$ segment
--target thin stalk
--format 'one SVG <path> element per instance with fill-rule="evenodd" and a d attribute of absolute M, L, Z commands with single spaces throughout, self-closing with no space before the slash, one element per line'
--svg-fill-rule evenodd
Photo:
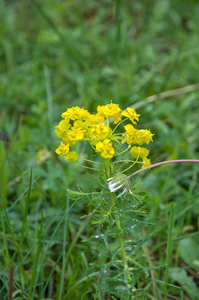
<path fill-rule="evenodd" d="M 121 9 L 122 1 L 120 0 L 116 0 L 116 24 L 117 28 L 116 37 L 116 60 L 118 64 L 120 56 L 121 33 Z"/>
<path fill-rule="evenodd" d="M 23 219 L 23 223 L 22 226 L 20 239 L 19 246 L 19 250 L 21 250 L 23 240 L 27 225 L 27 220 L 29 205 L 30 197 L 32 182 L 32 169 L 31 167 L 30 177 L 29 186 L 27 198 L 25 208 Z"/>
<path fill-rule="evenodd" d="M 35 282 L 37 270 L 39 259 L 40 254 L 41 250 L 42 241 L 43 225 L 43 214 L 41 210 L 41 222 L 39 235 L 38 242 L 37 252 L 35 256 L 34 266 L 33 269 L 31 281 L 30 280 L 29 295 L 31 295 L 32 294 L 33 286 Z"/>
<path fill-rule="evenodd" d="M 124 245 L 121 235 L 121 229 L 122 231 L 120 220 L 116 220 L 116 225 L 118 229 L 118 235 L 120 246 L 121 251 L 122 255 L 122 258 L 124 266 L 125 275 L 129 283 L 131 280 L 131 279 L 129 271 L 128 264 L 125 251 Z M 111 201 L 112 205 L 115 206 L 116 202 L 115 203 L 115 198 L 113 193 L 110 193 Z"/>
<path fill-rule="evenodd" d="M 10 221 L 8 217 L 8 215 L 5 207 L 5 203 L 3 201 L 4 208 L 4 212 L 8 227 L 10 233 L 16 250 L 20 263 L 21 263 L 22 259 L 19 245 L 15 236 L 15 233 L 12 226 L 11 227 Z M 24 287 L 24 281 L 27 282 L 26 278 L 26 274 L 24 268 L 23 264 L 22 266 L 21 264 L 21 280 Z"/>
<path fill-rule="evenodd" d="M 62 271 L 60 281 L 60 287 L 59 296 L 59 300 L 61 300 L 63 296 L 64 284 L 65 269 L 66 265 L 65 264 L 66 253 L 64 250 L 62 260 Z M 66 243 L 67 236 L 68 224 L 69 214 L 67 214 L 65 220 L 64 226 L 63 243 L 63 248 Z M 66 212 L 68 211 L 69 207 L 69 201 L 70 201 L 68 196 L 66 196 Z M 68 184 L 67 185 L 68 187 Z"/>
<path fill-rule="evenodd" d="M 166 269 L 165 286 L 165 300 L 167 299 L 168 289 L 168 284 L 169 270 L 169 266 L 171 253 L 172 247 L 172 237 L 173 221 L 173 203 L 172 201 L 170 210 L 169 225 L 169 229 L 167 241 L 167 247 L 166 262 L 167 264 Z"/>
<path fill-rule="evenodd" d="M 146 170 L 162 165 L 166 164 L 177 163 L 190 162 L 195 163 L 199 163 L 199 160 L 195 159 L 180 159 L 178 160 L 172 160 L 168 161 L 160 162 L 144 168 L 137 171 L 131 174 L 129 177 L 130 178 L 139 173 Z"/>
<path fill-rule="evenodd" d="M 12 300 L 13 299 L 12 296 L 13 290 L 14 276 L 14 267 L 15 266 L 11 265 L 10 270 L 9 286 L 8 296 L 8 300 Z"/>
<path fill-rule="evenodd" d="M 2 225 L 3 237 L 3 241 L 6 255 L 7 265 L 9 268 L 10 266 L 10 257 L 8 249 L 7 241 L 6 236 L 5 221 L 3 217 L 2 218 Z M 1 216 L 3 216 L 3 214 L 4 213 L 0 212 Z"/>
<path fill-rule="evenodd" d="M 124 245 L 121 234 L 122 229 L 121 225 L 120 220 L 116 220 L 116 225 L 118 229 L 118 235 L 122 257 L 124 268 L 124 274 L 126 279 L 127 277 L 127 281 L 130 282 L 131 280 L 131 276 L 130 276 L 128 264 L 126 255 Z M 111 163 L 108 158 L 105 163 L 106 165 L 107 175 L 108 177 L 106 178 L 110 178 L 111 174 Z M 116 204 L 115 197 L 113 193 L 110 193 L 111 202 L 114 207 Z"/>
<path fill-rule="evenodd" d="M 47 65 L 44 65 L 43 68 L 46 84 L 46 93 L 47 99 L 48 115 L 48 120 L 50 132 L 53 126 L 52 123 L 53 125 L 53 113 L 52 96 L 52 91 L 50 79 L 50 74 L 49 69 Z"/>

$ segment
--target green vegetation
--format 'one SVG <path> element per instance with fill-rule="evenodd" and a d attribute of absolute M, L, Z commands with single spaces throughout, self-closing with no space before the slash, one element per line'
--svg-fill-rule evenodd
<path fill-rule="evenodd" d="M 97 171 L 82 169 L 73 162 L 68 163 L 54 152 L 60 142 L 53 129 L 61 119 L 61 113 L 71 106 L 81 106 L 93 113 L 98 105 L 109 104 L 111 99 L 123 109 L 132 105 L 141 116 L 138 128 L 150 129 L 155 134 L 149 147 L 151 163 L 174 159 L 197 159 L 199 148 L 199 74 L 198 70 L 199 54 L 199 5 L 197 1 L 164 0 L 160 1 L 123 1 L 119 0 L 89 1 L 70 0 L 46 1 L 27 0 L 15 1 L 1 1 L 0 58 L 0 246 L 0 299 L 40 299 L 108 300 L 127 299 L 121 296 L 122 287 L 109 279 L 111 269 L 100 268 L 98 263 L 105 264 L 110 259 L 103 228 L 91 224 L 89 217 L 82 217 L 93 213 L 86 196 L 79 201 L 67 195 L 66 189 L 91 193 L 99 188 Z M 136 284 L 137 289 L 148 288 L 139 299 L 145 300 L 182 299 L 199 300 L 198 280 L 199 262 L 199 201 L 198 182 L 199 165 L 186 163 L 161 166 L 139 174 L 132 178 L 132 185 L 136 188 L 141 180 L 141 186 L 146 188 L 146 202 L 148 214 L 136 223 L 133 214 L 131 223 L 128 219 L 128 239 L 134 248 L 134 261 L 143 266 Z M 97 159 L 92 148 L 85 143 L 80 143 L 75 150 L 87 159 Z M 127 176 L 137 170 L 136 166 L 126 172 Z"/>

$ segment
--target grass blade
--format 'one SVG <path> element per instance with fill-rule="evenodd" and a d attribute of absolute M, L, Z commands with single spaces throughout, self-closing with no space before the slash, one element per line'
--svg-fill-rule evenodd
<path fill-rule="evenodd" d="M 63 292 L 64 281 L 65 267 L 65 263 L 66 253 L 64 250 L 62 260 L 62 272 L 60 282 L 60 287 L 59 300 L 62 300 Z M 68 222 L 68 215 L 67 213 L 65 220 L 64 232 L 63 239 L 63 248 L 66 243 L 66 238 Z M 66 211 L 68 211 L 69 207 L 69 198 L 67 195 L 66 202 Z"/>
<path fill-rule="evenodd" d="M 25 209 L 24 215 L 23 218 L 23 223 L 21 233 L 19 245 L 19 251 L 21 248 L 22 244 L 26 228 L 27 222 L 27 218 L 29 205 L 30 195 L 32 183 L 32 169 L 31 167 L 30 177 L 29 186 L 27 198 Z"/>
<path fill-rule="evenodd" d="M 43 228 L 43 214 L 41 211 L 41 222 L 39 236 L 38 246 L 37 251 L 36 258 L 34 264 L 32 276 L 30 284 L 29 293 L 31 295 L 33 287 L 33 285 L 35 282 L 36 275 L 37 269 L 39 258 L 40 253 L 41 249 L 42 234 Z"/>
<path fill-rule="evenodd" d="M 165 300 L 167 299 L 168 287 L 168 282 L 169 266 L 171 253 L 172 247 L 172 237 L 173 221 L 173 201 L 171 204 L 170 211 L 169 224 L 169 228 L 167 242 L 167 247 L 166 264 L 167 262 L 166 270 L 165 287 Z"/>
<path fill-rule="evenodd" d="M 50 74 L 49 69 L 47 65 L 43 65 L 45 66 L 43 68 L 45 77 L 46 85 L 47 102 L 48 106 L 48 114 L 49 128 L 51 134 L 53 126 L 53 124 L 52 126 L 53 122 L 53 118 L 52 101 L 52 93 L 50 79 Z"/>

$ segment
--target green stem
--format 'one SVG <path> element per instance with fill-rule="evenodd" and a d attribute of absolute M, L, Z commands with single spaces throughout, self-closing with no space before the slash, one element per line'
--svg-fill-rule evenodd
<path fill-rule="evenodd" d="M 129 271 L 128 264 L 125 251 L 124 245 L 121 234 L 122 229 L 121 226 L 120 220 L 116 220 L 116 225 L 118 229 L 118 235 L 122 257 L 124 267 L 124 271 L 125 277 L 126 277 L 128 282 L 132 281 L 131 280 L 131 279 Z M 115 203 L 115 198 L 113 193 L 110 193 L 111 201 L 112 205 L 115 206 L 116 202 Z"/>
<path fill-rule="evenodd" d="M 128 284 L 131 280 L 131 276 L 130 276 L 128 264 L 126 254 L 122 237 L 122 234 L 121 236 L 122 229 L 121 225 L 120 220 L 116 220 L 116 224 L 118 231 L 118 235 L 120 246 L 121 253 L 122 255 L 122 259 L 124 267 L 124 275 L 127 280 Z M 106 169 L 107 173 L 107 178 L 110 178 L 111 176 L 111 162 L 108 158 L 105 162 Z M 111 202 L 114 207 L 116 204 L 115 197 L 113 193 L 110 193 Z"/>
<path fill-rule="evenodd" d="M 3 213 L 1 212 L 0 214 L 2 218 L 2 223 L 3 239 L 4 245 L 7 261 L 7 266 L 10 267 L 10 256 L 9 254 L 7 242 L 6 235 L 5 223 Z"/>
<path fill-rule="evenodd" d="M 169 266 L 171 254 L 172 246 L 172 238 L 173 222 L 173 203 L 172 201 L 170 209 L 169 224 L 169 228 L 167 242 L 167 246 L 166 263 L 167 263 L 166 270 L 165 287 L 165 300 L 167 299 L 168 289 L 168 284 L 169 270 Z"/>

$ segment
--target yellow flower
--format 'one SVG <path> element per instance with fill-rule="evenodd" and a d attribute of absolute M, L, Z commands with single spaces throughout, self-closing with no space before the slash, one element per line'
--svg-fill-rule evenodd
<path fill-rule="evenodd" d="M 144 168 L 151 165 L 150 159 L 148 159 L 145 157 L 143 157 L 143 163 L 142 168 Z"/>
<path fill-rule="evenodd" d="M 75 151 L 71 152 L 69 152 L 66 156 L 65 158 L 68 162 L 75 161 L 79 158 L 78 157 Z"/>
<path fill-rule="evenodd" d="M 97 111 L 98 111 L 97 115 L 108 118 L 113 117 L 114 119 L 114 124 L 118 123 L 121 119 L 121 110 L 117 104 L 114 104 L 113 103 L 103 106 L 98 106 Z"/>
<path fill-rule="evenodd" d="M 101 123 L 97 125 L 94 125 L 91 129 L 92 134 L 98 138 L 102 138 L 101 139 L 105 138 L 110 130 L 108 128 L 104 123 Z"/>
<path fill-rule="evenodd" d="M 133 125 L 129 124 L 125 126 L 124 127 L 126 131 L 122 136 L 123 137 L 122 142 L 123 143 L 128 142 L 126 143 L 130 145 L 132 144 L 136 144 L 141 145 L 144 143 L 149 144 L 150 141 L 154 141 L 152 139 L 153 134 L 148 130 L 138 130 L 133 127 Z"/>
<path fill-rule="evenodd" d="M 115 152 L 113 147 L 112 146 L 111 141 L 108 139 L 106 139 L 102 142 L 97 143 L 96 148 L 97 151 L 100 152 L 101 152 L 101 154 L 104 158 L 108 158 L 113 157 L 113 156 Z"/>
<path fill-rule="evenodd" d="M 88 111 L 87 111 L 82 108 L 80 108 L 76 106 L 77 107 L 74 107 L 67 109 L 67 111 L 62 114 L 63 119 L 64 118 L 68 118 L 72 120 L 78 120 L 76 119 L 84 120 L 87 115 L 88 113 L 89 115 Z"/>
<path fill-rule="evenodd" d="M 153 134 L 148 130 L 141 129 L 140 131 L 132 126 L 139 120 L 139 116 L 133 108 L 129 108 L 122 112 L 118 105 L 111 102 L 110 104 L 99 106 L 98 105 L 96 114 L 91 114 L 83 108 L 77 107 L 68 108 L 62 115 L 64 119 L 56 126 L 55 131 L 58 137 L 62 139 L 60 146 L 56 149 L 56 153 L 61 156 L 66 154 L 66 159 L 69 161 L 77 159 L 77 154 L 74 152 L 69 152 L 69 148 L 75 145 L 77 141 L 81 140 L 88 141 L 95 150 L 104 158 L 110 158 L 116 155 L 113 147 L 117 147 L 122 153 L 128 149 L 122 150 L 114 143 L 126 143 L 129 145 L 141 145 L 144 143 L 148 144 L 152 140 Z M 143 159 L 143 165 L 145 166 L 151 162 L 146 158 L 150 152 L 145 148 L 135 146 L 130 149 L 131 156 L 135 158 L 139 157 Z M 132 123 L 125 126 L 125 133 L 116 133 L 117 125 L 114 127 L 110 119 L 114 118 L 114 125 L 121 121 L 121 116 L 128 118 Z"/>
<path fill-rule="evenodd" d="M 56 133 L 58 138 L 62 138 L 67 134 L 67 130 L 71 127 L 71 124 L 70 124 L 68 119 L 63 119 L 65 120 L 60 121 L 58 125 L 59 126 L 55 126 L 56 129 L 55 130 Z"/>
<path fill-rule="evenodd" d="M 135 108 L 127 108 L 127 111 L 123 111 L 121 114 L 121 115 L 126 117 L 130 119 L 131 120 L 133 124 L 137 124 L 136 120 L 137 122 L 139 119 L 140 114 L 137 114 L 135 110 L 133 109 Z"/>
<path fill-rule="evenodd" d="M 150 141 L 153 141 L 152 136 L 154 135 L 148 130 L 138 130 L 136 133 L 136 142 L 138 145 L 142 145 L 144 143 L 149 144 Z"/>
<path fill-rule="evenodd" d="M 124 127 L 126 131 L 127 132 L 123 134 L 122 144 L 123 143 L 128 142 L 126 143 L 130 145 L 132 144 L 134 143 L 135 144 L 136 142 L 135 137 L 136 139 L 136 134 L 137 130 L 132 126 L 134 125 L 129 124 L 125 126 Z"/>
<path fill-rule="evenodd" d="M 134 146 L 134 148 L 133 146 L 129 152 L 130 154 L 133 158 L 137 158 L 138 156 L 142 158 L 146 158 L 148 156 L 149 152 L 150 151 L 145 148 Z"/>
<path fill-rule="evenodd" d="M 68 139 L 71 141 L 69 142 L 73 144 L 71 145 L 75 145 L 78 140 L 82 140 L 84 137 L 84 131 L 80 129 L 76 128 L 73 127 L 69 132 L 68 130 Z"/>
<path fill-rule="evenodd" d="M 69 120 L 67 121 L 70 121 L 70 115 L 67 110 L 66 112 L 62 113 L 61 117 L 62 115 L 62 118 Z"/>
<path fill-rule="evenodd" d="M 104 119 L 104 116 L 96 114 L 89 114 L 85 119 L 85 124 L 86 122 L 87 126 L 91 126 L 101 123 L 103 123 Z"/>
<path fill-rule="evenodd" d="M 69 150 L 69 145 L 64 144 L 66 143 L 61 142 L 60 146 L 54 151 L 61 156 L 67 154 Z"/>

